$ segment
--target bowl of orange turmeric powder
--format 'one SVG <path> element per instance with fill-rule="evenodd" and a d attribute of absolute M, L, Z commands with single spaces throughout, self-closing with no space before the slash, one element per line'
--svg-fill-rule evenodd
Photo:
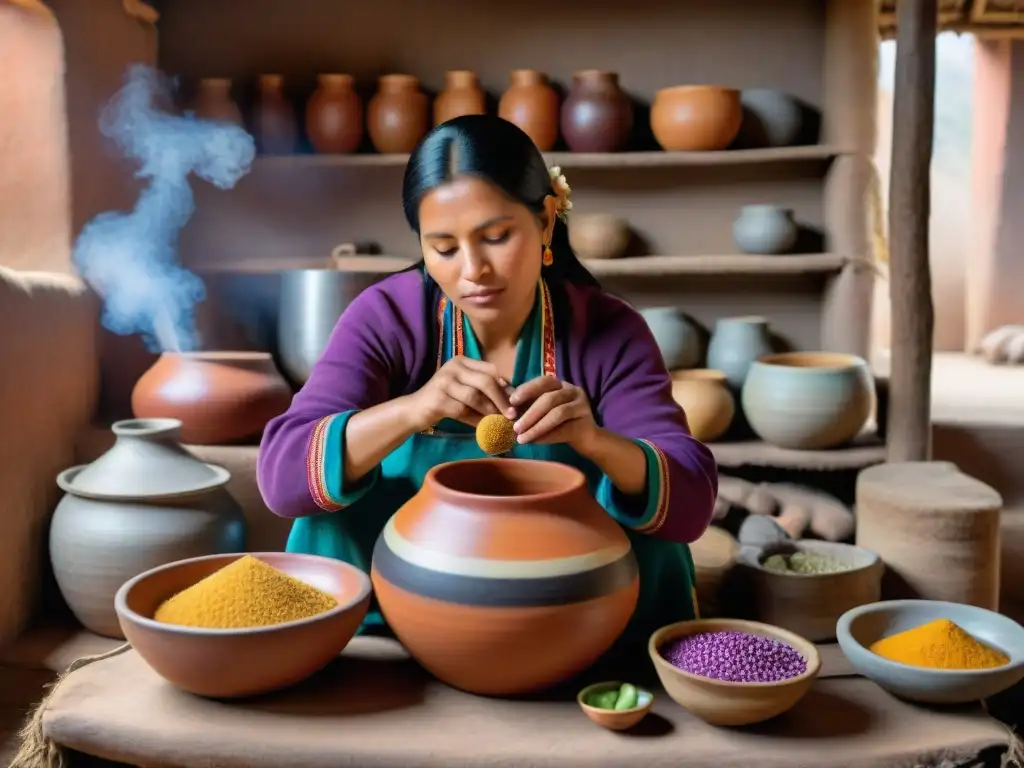
<path fill-rule="evenodd" d="M 901 698 L 929 704 L 961 704 L 983 700 L 1008 689 L 1024 678 L 1024 627 L 1006 616 L 980 607 L 949 602 L 922 600 L 896 600 L 878 602 L 851 609 L 838 619 L 836 635 L 844 654 L 859 673 Z"/>
<path fill-rule="evenodd" d="M 357 567 L 331 558 L 279 552 L 204 556 L 175 562 L 149 570 L 126 582 L 115 595 L 115 607 L 125 638 L 154 671 L 173 685 L 191 693 L 212 698 L 234 698 L 263 694 L 295 684 L 313 675 L 337 657 L 356 633 L 369 608 L 371 589 L 369 577 Z"/>

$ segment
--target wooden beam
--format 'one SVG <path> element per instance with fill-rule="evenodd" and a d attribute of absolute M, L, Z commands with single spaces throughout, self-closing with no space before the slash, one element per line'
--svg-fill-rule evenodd
<path fill-rule="evenodd" d="M 892 152 L 889 199 L 891 335 L 891 365 L 887 460 L 901 462 L 929 460 L 931 452 L 930 393 L 934 319 L 929 258 L 930 172 L 934 118 L 935 54 L 937 23 L 937 0 L 900 0 L 897 4 L 897 44 L 895 74 Z"/>

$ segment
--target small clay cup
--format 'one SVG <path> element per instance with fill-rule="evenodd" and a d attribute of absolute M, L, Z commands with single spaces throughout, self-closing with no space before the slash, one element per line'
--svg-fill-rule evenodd
<path fill-rule="evenodd" d="M 654 697 L 652 693 L 638 686 L 638 706 L 625 710 L 612 710 L 602 709 L 588 705 L 585 701 L 590 694 L 612 690 L 616 690 L 622 686 L 622 681 L 608 681 L 593 684 L 581 690 L 577 696 L 577 702 L 584 713 L 591 720 L 602 727 L 616 731 L 626 730 L 638 724 L 649 712 L 653 706 Z"/>
<path fill-rule="evenodd" d="M 331 558 L 298 553 L 252 553 L 255 558 L 336 598 L 338 607 L 305 619 L 267 626 L 232 629 L 208 629 L 167 624 L 153 619 L 156 609 L 166 600 L 245 555 L 240 553 L 192 558 L 151 569 L 126 582 L 115 595 L 115 607 L 124 637 L 156 673 L 177 687 L 191 693 L 209 698 L 237 698 L 267 693 L 293 685 L 313 675 L 341 653 L 358 630 L 369 608 L 371 588 L 369 577 L 353 565 Z"/>

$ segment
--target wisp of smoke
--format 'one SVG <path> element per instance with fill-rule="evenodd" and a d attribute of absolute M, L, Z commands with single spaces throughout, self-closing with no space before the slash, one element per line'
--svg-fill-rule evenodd
<path fill-rule="evenodd" d="M 230 189 L 250 170 L 255 153 L 254 139 L 242 128 L 229 124 L 200 120 L 189 114 L 181 116 L 162 110 L 159 105 L 171 102 L 172 83 L 158 71 L 144 65 L 133 65 L 127 72 L 124 85 L 103 110 L 99 123 L 102 134 L 112 140 L 126 157 L 138 163 L 137 177 L 147 182 L 132 212 L 103 212 L 86 225 L 75 243 L 73 260 L 81 276 L 103 299 L 102 325 L 121 336 L 139 332 L 154 351 L 188 351 L 198 344 L 194 321 L 195 305 L 206 296 L 203 280 L 177 263 L 178 234 L 194 212 L 194 200 L 188 176 L 194 174 L 219 188 Z"/>

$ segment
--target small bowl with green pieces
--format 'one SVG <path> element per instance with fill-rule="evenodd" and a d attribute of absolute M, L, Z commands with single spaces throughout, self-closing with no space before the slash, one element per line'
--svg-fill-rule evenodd
<path fill-rule="evenodd" d="M 592 721 L 605 728 L 618 731 L 629 729 L 641 721 L 651 709 L 655 697 L 649 691 L 639 688 L 631 684 L 618 681 L 607 681 L 593 684 L 583 689 L 577 696 L 577 700 L 582 710 Z"/>

